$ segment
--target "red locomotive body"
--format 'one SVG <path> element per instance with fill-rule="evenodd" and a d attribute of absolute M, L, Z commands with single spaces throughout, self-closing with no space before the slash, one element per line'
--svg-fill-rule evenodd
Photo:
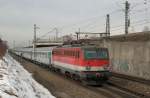
<path fill-rule="evenodd" d="M 89 83 L 95 84 L 102 82 L 102 80 L 107 80 L 110 75 L 110 73 L 108 69 L 109 63 L 109 57 L 107 48 L 89 47 L 61 47 L 53 49 L 52 54 L 53 52 L 52 59 L 52 63 L 54 67 L 55 68 L 59 69 L 62 72 L 73 77 L 74 78 L 86 81 Z"/>

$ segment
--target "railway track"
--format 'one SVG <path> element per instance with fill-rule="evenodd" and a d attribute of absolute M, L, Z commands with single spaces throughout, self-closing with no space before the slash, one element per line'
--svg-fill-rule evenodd
<path fill-rule="evenodd" d="M 140 97 L 141 98 L 150 98 L 150 96 L 146 94 L 133 90 L 132 90 L 128 88 L 126 88 L 115 83 L 109 82 L 108 81 L 108 85 L 112 86 L 119 89 L 133 94 Z"/>
<path fill-rule="evenodd" d="M 93 86 L 95 87 L 90 86 L 86 86 L 84 87 L 93 91 L 101 94 L 108 97 L 109 98 L 143 98 L 141 97 L 136 95 L 130 92 L 126 91 L 123 90 L 113 86 L 111 86 L 107 84 L 103 84 L 103 86 L 97 87 Z"/>
<path fill-rule="evenodd" d="M 148 97 L 143 95 L 136 92 L 131 91 L 127 89 L 120 87 L 119 86 L 114 84 L 110 82 L 107 82 L 109 83 L 102 85 L 104 86 L 88 86 L 82 85 L 79 81 L 75 81 L 69 78 L 70 79 L 67 79 L 63 77 L 65 79 L 68 81 L 69 81 L 74 84 L 89 90 L 95 93 L 97 93 L 103 96 L 106 96 L 103 98 L 150 98 Z M 58 73 L 55 73 L 48 70 L 50 69 L 44 68 L 42 66 L 42 69 L 46 69 L 44 70 L 51 73 L 57 74 L 57 76 L 61 77 L 63 76 Z M 23 62 L 28 62 L 30 61 L 23 60 L 14 55 L 12 56 L 16 58 L 16 60 L 20 59 L 22 63 Z M 42 83 L 44 85 L 46 84 L 44 81 L 44 84 Z M 41 69 L 41 65 L 40 67 Z M 46 79 L 45 81 L 47 81 Z"/>
<path fill-rule="evenodd" d="M 150 98 L 150 82 L 147 82 L 150 80 L 147 80 L 136 77 L 125 75 L 114 73 L 112 73 L 112 78 L 111 78 L 109 82 L 108 80 L 108 84 L 116 87 L 120 89 L 124 90 L 128 92 L 130 92 L 143 98 Z"/>
<path fill-rule="evenodd" d="M 145 79 L 137 77 L 126 75 L 113 72 L 112 71 L 112 76 L 120 78 L 126 79 L 137 82 L 145 84 L 150 85 L 150 80 Z"/>
<path fill-rule="evenodd" d="M 135 92 L 131 91 L 127 89 L 124 89 L 120 87 L 109 82 L 105 84 L 97 86 L 91 86 L 90 84 L 90 86 L 82 84 L 80 81 L 75 81 L 69 77 L 69 78 L 66 79 L 73 83 L 83 87 L 84 88 L 85 88 L 100 94 L 104 96 L 107 96 L 109 98 L 150 98 L 148 97 L 147 97 L 141 94 L 139 94 Z M 60 75 L 61 74 L 55 73 L 56 74 Z M 65 78 L 66 78 L 66 76 L 62 76 Z"/>

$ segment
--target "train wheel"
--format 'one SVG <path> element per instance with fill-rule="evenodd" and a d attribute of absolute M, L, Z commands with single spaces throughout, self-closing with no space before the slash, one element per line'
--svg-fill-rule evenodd
<path fill-rule="evenodd" d="M 76 81 L 80 79 L 80 77 L 78 75 L 74 74 L 72 76 L 73 80 L 77 80 Z"/>
<path fill-rule="evenodd" d="M 71 76 L 70 72 L 67 72 L 66 70 L 65 75 L 67 78 L 71 78 Z"/>

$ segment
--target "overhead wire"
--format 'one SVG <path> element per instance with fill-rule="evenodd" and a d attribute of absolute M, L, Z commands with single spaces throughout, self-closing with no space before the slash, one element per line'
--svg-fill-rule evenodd
<path fill-rule="evenodd" d="M 89 18 L 72 24 L 64 25 L 64 26 L 58 27 L 59 29 L 64 29 L 64 28 L 67 28 L 68 29 L 67 27 L 70 27 L 69 29 L 71 29 L 71 27 L 74 27 L 80 24 L 79 28 L 85 29 L 84 28 L 89 28 L 90 27 L 91 28 L 91 27 L 93 28 L 96 27 L 94 25 L 96 25 L 96 23 L 95 22 L 97 22 L 101 18 L 101 19 L 106 17 L 106 15 L 100 15 L 100 16 L 92 17 L 92 18 Z M 118 10 L 118 9 L 109 13 L 109 14 L 114 14 L 114 13 L 123 11 L 123 9 L 120 9 Z M 136 7 L 144 4 L 142 4 L 142 2 L 139 2 L 135 4 L 135 6 L 133 6 L 132 8 L 135 8 Z M 41 37 L 45 36 L 46 34 Z M 86 23 L 88 23 L 87 25 Z M 85 22 L 87 22 L 85 23 Z M 47 33 L 47 34 L 49 34 Z"/>
<path fill-rule="evenodd" d="M 37 38 L 38 40 L 44 37 L 50 33 L 52 33 L 55 29 L 54 27 L 52 30 L 39 37 Z"/>
<path fill-rule="evenodd" d="M 106 17 L 106 15 L 100 15 L 100 16 L 97 16 L 90 18 L 74 23 L 73 24 L 65 25 L 60 27 L 57 27 L 63 29 L 68 27 L 70 27 L 70 28 L 74 26 L 79 25 L 80 24 L 80 28 L 85 28 L 88 27 L 88 26 L 93 24 L 93 20 L 95 22 L 96 20 L 103 19 Z M 111 14 L 111 15 L 115 13 L 121 12 L 120 8 L 119 10 L 118 9 L 110 12 L 110 13 L 107 13 L 107 14 Z M 81 26 L 82 24 L 86 24 L 86 25 Z M 88 24 L 86 24 L 87 22 L 89 22 Z M 90 21 L 92 21 L 90 22 Z M 86 23 L 85 22 L 86 22 Z"/>
<path fill-rule="evenodd" d="M 92 26 L 92 28 L 95 24 L 96 26 L 96 23 L 91 23 L 84 26 L 81 26 L 81 28 L 86 28 Z M 120 10 L 116 10 L 110 13 L 109 14 L 111 15 L 122 11 Z M 103 20 L 105 20 L 106 16 L 106 14 L 104 18 L 103 16 Z M 97 19 L 96 22 L 101 20 L 99 19 Z M 102 24 L 103 26 L 105 25 L 103 24 Z M 102 19 L 102 18 L 101 17 L 101 19 Z"/>
<path fill-rule="evenodd" d="M 145 23 L 144 21 L 147 19 L 143 19 L 143 20 L 136 21 L 132 23 L 132 26 L 140 25 L 150 23 L 150 19 L 149 22 Z M 124 28 L 120 28 L 111 30 L 112 31 L 117 31 L 122 29 Z M 120 27 L 123 26 L 125 25 L 120 25 Z M 119 27 L 119 26 L 118 25 L 118 27 Z M 111 29 L 112 29 L 112 28 L 111 27 Z"/>
<path fill-rule="evenodd" d="M 87 29 L 88 27 L 88 29 L 92 28 L 92 29 L 97 27 L 97 25 L 99 24 L 95 23 L 101 19 L 105 18 L 107 16 L 105 15 L 102 15 L 98 16 L 86 19 L 75 23 L 66 25 L 60 27 L 58 28 L 63 29 L 69 27 L 71 28 L 67 28 L 70 29 L 72 28 L 70 27 L 73 27 L 78 26 L 78 27 L 83 29 L 86 28 Z M 135 4 L 136 5 L 130 8 L 132 9 L 138 7 L 142 5 L 143 5 L 145 4 L 141 4 L 144 2 L 139 2 Z M 123 11 L 123 9 L 117 10 L 119 9 L 116 10 L 111 12 L 108 14 L 113 14 Z M 40 37 L 38 38 L 43 38 L 44 37 L 48 34 L 52 32 L 53 32 L 54 29 L 51 30 L 53 31 L 48 32 Z M 123 25 L 118 25 L 120 26 L 111 27 L 114 28 L 119 28 L 125 26 Z M 136 12 L 134 12 L 136 15 L 137 10 Z M 100 25 L 103 26 L 104 26 L 104 24 Z M 134 14 L 132 13 L 131 13 L 132 15 Z"/>

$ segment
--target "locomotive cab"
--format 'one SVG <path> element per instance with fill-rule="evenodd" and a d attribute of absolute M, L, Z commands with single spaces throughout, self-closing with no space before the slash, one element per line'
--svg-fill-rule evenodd
<path fill-rule="evenodd" d="M 82 65 L 85 66 L 85 70 L 81 72 L 81 77 L 84 78 L 82 79 L 87 81 L 89 82 L 87 83 L 92 82 L 97 84 L 105 81 L 110 77 L 109 66 L 109 58 L 108 49 L 106 48 L 99 48 L 93 47 L 95 48 L 85 48 L 81 51 L 83 51 L 82 54 L 83 54 L 82 57 Z"/>

